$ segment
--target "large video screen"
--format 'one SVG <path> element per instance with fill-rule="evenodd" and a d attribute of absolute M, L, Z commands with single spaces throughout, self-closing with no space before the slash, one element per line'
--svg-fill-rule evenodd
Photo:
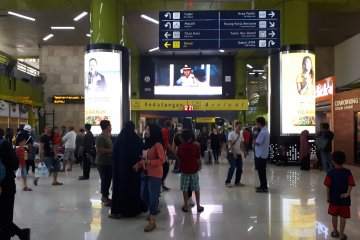
<path fill-rule="evenodd" d="M 220 60 L 211 61 L 201 60 L 196 60 L 169 61 L 159 60 L 155 62 L 155 73 L 154 94 L 157 95 L 222 95 L 222 64 Z"/>
<path fill-rule="evenodd" d="M 315 54 L 308 52 L 287 52 L 281 54 L 281 135 L 288 135 L 299 134 L 306 129 L 311 133 L 315 133 L 315 99 L 316 95 L 315 88 Z"/>
<path fill-rule="evenodd" d="M 85 54 L 85 76 L 84 80 L 85 98 L 85 122 L 92 125 L 92 131 L 95 136 L 101 133 L 100 122 L 102 120 L 110 120 L 112 127 L 112 134 L 118 134 L 122 125 L 120 121 L 121 103 L 119 92 L 121 92 L 121 79 L 122 77 L 120 69 L 121 63 L 121 52 L 109 52 L 94 51 Z"/>

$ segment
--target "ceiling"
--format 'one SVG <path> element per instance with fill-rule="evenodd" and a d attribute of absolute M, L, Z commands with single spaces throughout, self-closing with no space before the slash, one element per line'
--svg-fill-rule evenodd
<path fill-rule="evenodd" d="M 55 45 L 87 45 L 91 40 L 85 36 L 90 30 L 90 19 L 89 15 L 74 23 L 73 18 L 84 11 L 89 12 L 90 0 L 63 0 L 59 1 L 47 0 L 0 0 L 0 50 L 16 57 L 39 56 L 39 47 L 46 44 Z M 140 54 L 148 54 L 148 50 L 158 46 L 158 25 L 149 22 L 139 17 L 142 13 L 157 19 L 159 10 L 216 10 L 249 9 L 253 6 L 257 9 L 281 9 L 284 0 L 232 0 L 224 1 L 194 0 L 190 2 L 181 0 L 117 0 L 125 7 L 125 18 L 133 36 Z M 360 8 L 360 0 L 308 0 L 310 4 L 309 27 L 310 44 L 316 47 L 334 46 L 360 32 Z M 35 18 L 35 23 L 6 14 L 10 10 Z M 51 30 L 50 25 L 75 26 L 75 30 Z M 251 57 L 260 57 L 266 55 L 265 51 L 252 51 Z M 41 39 L 50 33 L 55 36 L 46 42 Z M 202 51 L 201 54 L 220 54 L 216 51 Z M 163 52 L 157 51 L 150 54 L 173 54 L 170 52 Z M 234 54 L 238 51 L 231 51 L 230 54 Z M 200 54 L 198 51 L 190 53 Z M 189 54 L 188 52 L 176 54 Z"/>

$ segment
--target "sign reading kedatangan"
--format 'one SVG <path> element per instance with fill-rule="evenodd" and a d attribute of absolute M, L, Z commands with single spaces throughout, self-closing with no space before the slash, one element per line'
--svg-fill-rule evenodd
<path fill-rule="evenodd" d="M 121 83 L 122 76 L 121 73 L 121 52 L 103 51 L 96 50 L 96 51 L 85 53 L 85 75 L 84 82 L 85 110 L 85 122 L 92 125 L 92 131 L 95 136 L 101 133 L 100 122 L 102 120 L 110 120 L 112 127 L 112 133 L 116 134 L 120 132 L 120 113 L 122 109 L 119 91 L 122 92 Z"/>
<path fill-rule="evenodd" d="M 306 129 L 311 133 L 315 133 L 315 99 L 316 95 L 315 86 L 315 56 L 312 52 L 305 51 L 299 52 L 283 52 L 281 55 L 281 135 L 288 135 L 299 134 Z"/>

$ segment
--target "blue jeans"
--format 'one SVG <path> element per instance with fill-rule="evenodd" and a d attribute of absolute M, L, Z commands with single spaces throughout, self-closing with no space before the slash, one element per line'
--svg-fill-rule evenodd
<path fill-rule="evenodd" d="M 140 196 L 143 201 L 147 206 L 151 215 L 157 215 L 159 211 L 158 209 L 159 205 L 159 201 L 160 189 L 162 183 L 162 179 L 161 178 L 151 177 L 146 177 L 142 179 L 141 186 L 141 191 Z"/>
<path fill-rule="evenodd" d="M 332 169 L 333 168 L 331 156 L 331 152 L 321 151 L 321 157 L 323 168 L 323 170 L 328 171 Z"/>
<path fill-rule="evenodd" d="M 229 164 L 230 164 L 226 181 L 224 182 L 226 183 L 230 183 L 234 173 L 236 167 L 235 185 L 236 184 L 240 183 L 241 177 L 242 171 L 243 173 L 242 166 L 243 164 L 241 154 L 238 154 L 237 157 L 239 158 L 235 159 L 233 153 L 229 153 Z"/>

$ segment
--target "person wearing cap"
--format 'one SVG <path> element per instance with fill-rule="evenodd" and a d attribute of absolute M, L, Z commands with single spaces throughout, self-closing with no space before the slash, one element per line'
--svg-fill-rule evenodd
<path fill-rule="evenodd" d="M 198 86 L 198 82 L 199 82 L 197 78 L 195 77 L 193 73 L 191 73 L 192 68 L 187 65 L 184 65 L 183 69 L 182 67 L 182 73 L 183 75 L 176 81 L 176 85 L 189 87 Z"/>
<path fill-rule="evenodd" d="M 34 142 L 34 138 L 31 135 L 31 130 L 32 130 L 31 126 L 27 124 L 23 128 L 16 136 L 16 142 L 15 144 L 17 148 L 19 145 L 19 140 L 21 139 L 25 139 L 26 142 L 24 147 L 27 153 L 28 157 L 28 158 L 26 162 L 26 170 L 27 174 L 31 166 L 33 174 L 35 171 L 35 154 L 33 146 Z"/>

